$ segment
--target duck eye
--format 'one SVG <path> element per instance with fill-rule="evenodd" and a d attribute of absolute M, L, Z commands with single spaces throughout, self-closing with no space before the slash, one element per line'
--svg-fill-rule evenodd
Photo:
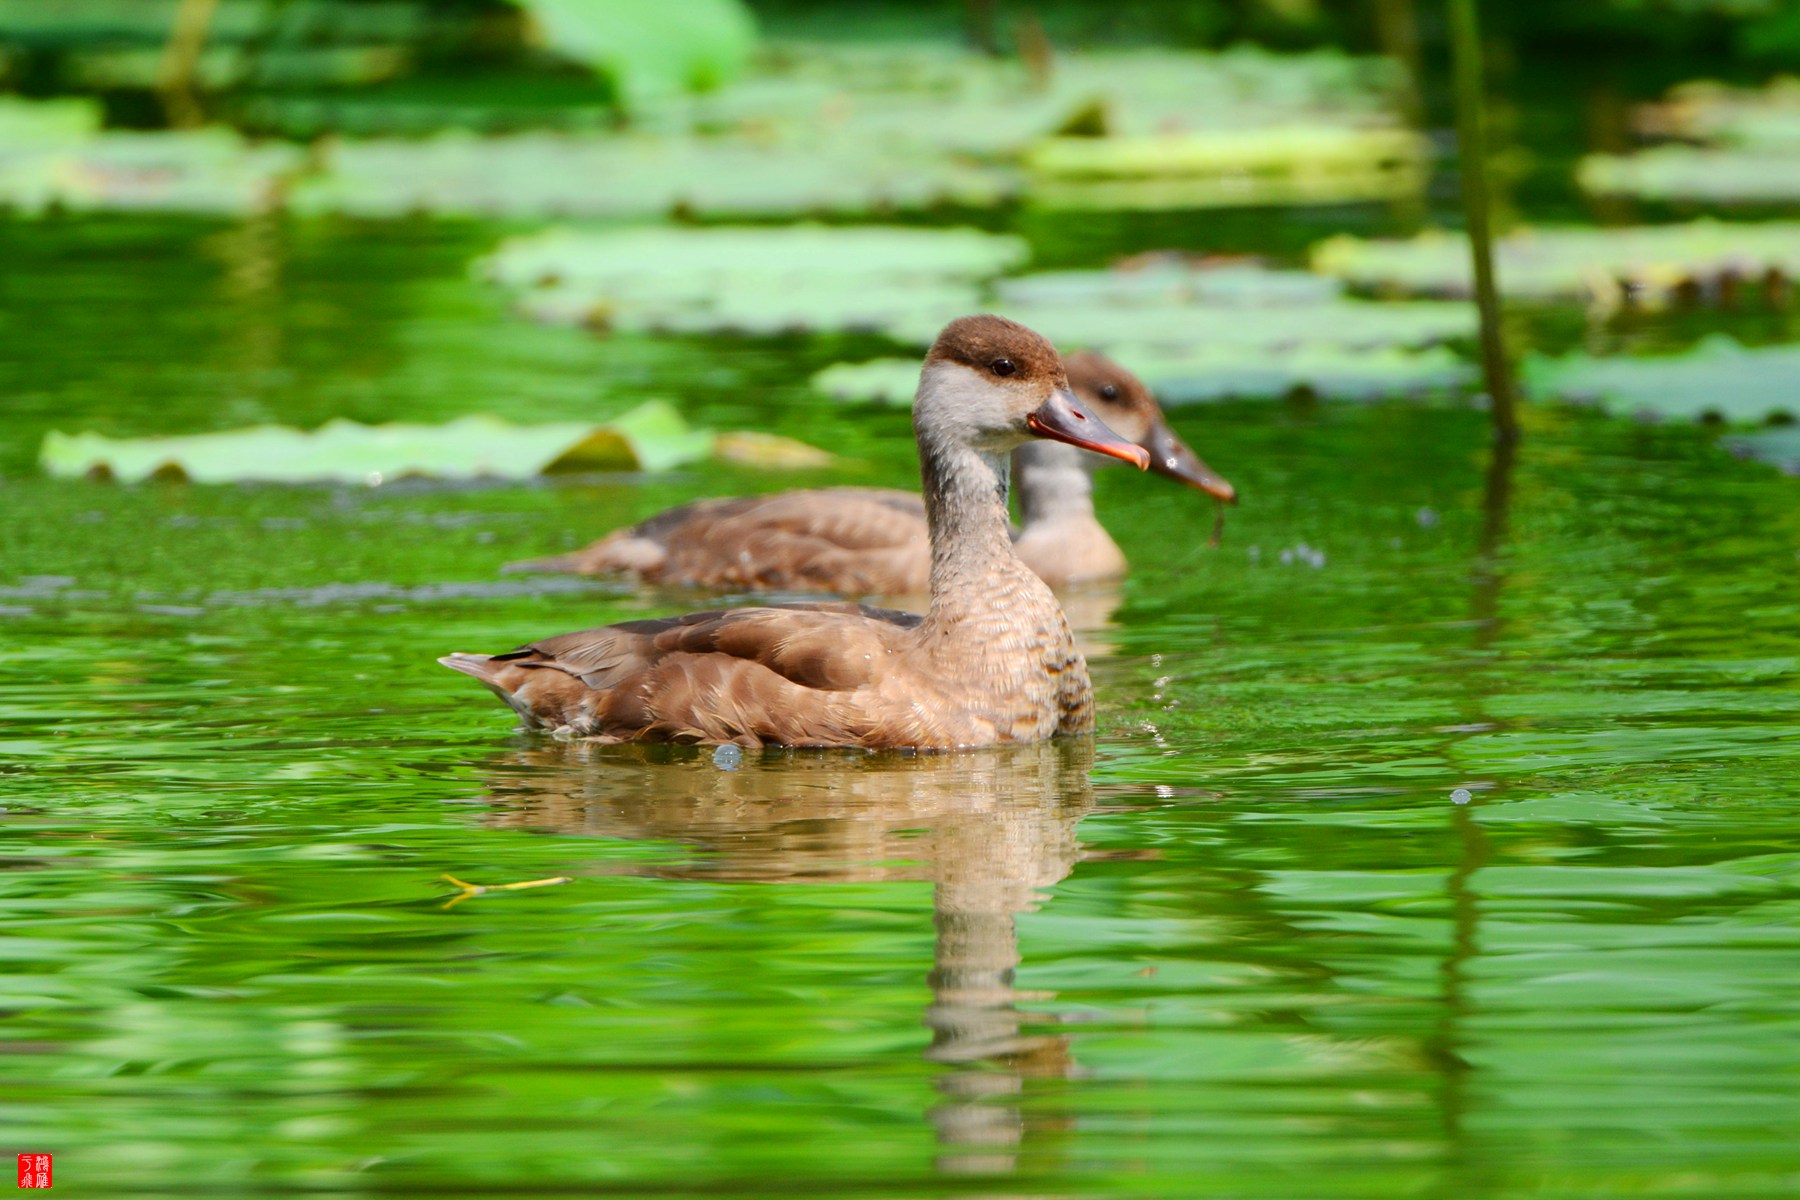
<path fill-rule="evenodd" d="M 1102 386 L 1099 390 L 1099 394 L 1101 398 L 1109 401 L 1117 399 L 1119 392 L 1117 386 L 1109 383 Z"/>
<path fill-rule="evenodd" d="M 1013 375 L 1016 371 L 1016 366 L 1010 359 L 1000 358 L 993 361 L 990 365 L 990 370 L 997 376 L 1005 377 Z"/>

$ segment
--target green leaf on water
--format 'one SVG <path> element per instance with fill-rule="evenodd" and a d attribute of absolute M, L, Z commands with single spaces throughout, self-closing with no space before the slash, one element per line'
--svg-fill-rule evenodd
<path fill-rule="evenodd" d="M 1789 426 L 1728 439 L 1727 446 L 1736 453 L 1775 466 L 1786 474 L 1800 476 L 1800 426 Z"/>
<path fill-rule="evenodd" d="M 1243 398 L 1275 399 L 1302 391 L 1328 399 L 1367 400 L 1455 392 L 1473 381 L 1474 368 L 1449 349 L 1438 347 L 1417 351 L 1393 349 L 1349 350 L 1326 347 L 1301 347 L 1279 352 L 1217 344 L 1180 347 L 1119 344 L 1110 345 L 1107 352 L 1142 377 L 1165 406 Z M 919 362 L 907 359 L 880 359 L 867 362 L 836 364 L 817 373 L 810 382 L 815 389 L 841 402 L 910 406 L 919 377 Z"/>
<path fill-rule="evenodd" d="M 486 277 L 517 292 L 522 311 L 552 323 L 580 323 L 619 330 L 774 334 L 792 330 L 883 330 L 900 325 L 929 325 L 933 335 L 946 319 L 981 307 L 978 282 L 1021 261 L 1028 251 L 1020 239 L 964 229 L 836 228 L 803 225 L 778 228 L 640 228 L 599 232 L 561 230 L 510 240 L 477 266 Z"/>
<path fill-rule="evenodd" d="M 1522 230 L 1504 238 L 1496 245 L 1496 268 L 1503 293 L 1514 298 L 1590 298 L 1609 303 L 1632 300 L 1659 300 L 1686 288 L 1715 286 L 1727 280 L 1764 277 L 1791 278 L 1800 267 L 1800 223 L 1727 223 L 1699 220 L 1677 225 L 1621 228 L 1561 228 Z M 1342 235 L 1317 244 L 1312 251 L 1312 269 L 1360 288 L 1409 295 L 1468 296 L 1471 288 L 1467 241 L 1462 235 L 1433 231 L 1405 240 L 1371 240 Z"/>
<path fill-rule="evenodd" d="M 522 479 L 541 474 L 617 470 L 660 471 L 718 456 L 745 464 L 781 467 L 822 465 L 831 456 L 786 439 L 714 433 L 693 428 L 665 401 L 651 401 L 600 425 L 575 421 L 522 426 L 489 416 L 469 416 L 440 425 L 391 424 L 371 426 L 338 419 L 310 432 L 275 425 L 181 437 L 111 438 L 92 433 L 46 435 L 39 462 L 51 476 L 96 476 L 133 482 L 155 477 L 210 483 L 257 481 L 289 483 L 382 482 L 413 475 L 447 479 Z"/>
<path fill-rule="evenodd" d="M 1421 194 L 1428 177 L 1428 147 L 1422 135 L 1409 130 L 1340 128 L 1314 124 L 1258 129 L 1159 134 L 1119 138 L 1062 137 L 1043 140 L 1027 154 L 1027 165 L 1046 181 L 1034 189 L 1033 201 L 1050 208 L 1156 208 L 1302 204 L 1390 199 Z"/>
<path fill-rule="evenodd" d="M 702 91 L 717 87 L 741 72 L 756 44 L 755 18 L 740 0 L 684 0 L 676 5 L 663 0 L 514 0 L 529 16 L 538 38 L 551 50 L 603 72 L 612 80 L 626 106 L 635 108 L 684 91 Z"/>
<path fill-rule="evenodd" d="M 1574 353 L 1563 357 L 1533 356 L 1523 364 L 1522 381 L 1535 393 L 1597 403 L 1612 412 L 1681 419 L 1716 417 L 1732 423 L 1764 422 L 1772 417 L 1800 415 L 1800 400 L 1793 383 L 1800 375 L 1800 345 L 1749 349 L 1723 334 L 1710 336 L 1682 355 L 1639 358 L 1600 358 Z"/>
<path fill-rule="evenodd" d="M 838 363 L 817 372 L 810 381 L 814 389 L 841 402 L 882 404 L 911 407 L 920 378 L 920 363 L 915 359 L 886 358 L 857 363 Z"/>

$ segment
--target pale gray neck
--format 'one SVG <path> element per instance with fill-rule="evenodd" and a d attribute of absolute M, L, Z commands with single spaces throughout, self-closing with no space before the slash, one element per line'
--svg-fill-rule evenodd
<path fill-rule="evenodd" d="M 1092 466 L 1093 456 L 1069 445 L 1045 440 L 1035 440 L 1018 447 L 1013 453 L 1012 462 L 1020 505 L 1021 523 L 1027 529 L 1039 524 L 1051 524 L 1066 520 L 1094 519 Z"/>
<path fill-rule="evenodd" d="M 1008 470 L 1005 457 L 962 445 L 931 446 L 922 439 L 922 482 L 931 547 L 930 591 L 934 610 L 941 600 L 960 595 L 1016 559 L 1010 535 L 1007 504 Z"/>
<path fill-rule="evenodd" d="M 924 371 L 913 414 L 920 449 L 923 492 L 931 544 L 930 592 L 932 613 L 945 618 L 967 606 L 984 603 L 996 582 L 1018 573 L 1029 575 L 1013 551 L 1008 515 L 1008 446 L 976 448 L 983 437 L 972 416 L 982 397 L 971 389 L 981 386 L 964 367 L 939 363 Z"/>

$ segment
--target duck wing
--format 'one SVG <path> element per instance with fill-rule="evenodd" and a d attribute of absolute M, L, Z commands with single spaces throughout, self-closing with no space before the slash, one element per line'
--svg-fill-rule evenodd
<path fill-rule="evenodd" d="M 835 591 L 853 594 L 924 592 L 929 571 L 929 545 L 922 497 L 895 489 L 833 488 L 783 492 L 765 496 L 702 500 L 672 508 L 604 538 L 572 554 L 511 565 L 508 569 L 569 571 L 585 574 L 626 573 L 652 583 L 672 586 Z"/>
<path fill-rule="evenodd" d="M 811 745 L 868 745 L 875 726 L 869 699 L 893 655 L 907 646 L 920 617 L 841 601 L 708 612 L 630 622 L 541 639 L 499 656 L 454 654 L 439 661 L 483 682 L 533 725 L 615 740 Z"/>

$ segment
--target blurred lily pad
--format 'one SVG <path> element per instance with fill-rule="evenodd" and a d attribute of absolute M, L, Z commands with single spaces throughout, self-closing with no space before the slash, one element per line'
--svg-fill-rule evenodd
<path fill-rule="evenodd" d="M 1421 134 L 1401 129 L 1363 129 L 1316 124 L 1256 129 L 1157 134 L 1109 138 L 1051 138 L 1037 144 L 1027 153 L 1026 164 L 1046 182 L 1033 190 L 1033 201 L 1053 207 L 1152 208 L 1319 203 L 1389 199 L 1421 194 L 1429 174 L 1429 148 Z"/>
<path fill-rule="evenodd" d="M 1731 423 L 1763 422 L 1773 417 L 1800 415 L 1800 393 L 1793 382 L 1800 377 L 1800 346 L 1745 348 L 1727 335 L 1712 335 L 1684 354 L 1641 358 L 1598 358 L 1576 353 L 1559 358 L 1535 356 L 1525 361 L 1522 378 L 1531 391 L 1572 400 L 1594 402 L 1612 412 L 1678 419 L 1718 418 Z"/>
<path fill-rule="evenodd" d="M 677 92 L 710 90 L 740 73 L 757 43 L 754 18 L 740 0 L 685 0 L 675 5 L 663 0 L 513 0 L 529 15 L 534 31 L 547 48 L 606 73 L 629 108 L 635 108 Z"/>
<path fill-rule="evenodd" d="M 1737 454 L 1773 465 L 1786 474 L 1800 476 L 1800 426 L 1789 426 L 1731 438 L 1727 442 L 1728 447 Z"/>
<path fill-rule="evenodd" d="M 1782 76 L 1759 88 L 1743 88 L 1708 80 L 1691 81 L 1672 88 L 1663 101 L 1638 106 L 1632 113 L 1633 124 L 1641 134 L 1736 146 L 1800 148 L 1800 77 Z"/>
<path fill-rule="evenodd" d="M 485 277 L 516 291 L 522 310 L 543 320 L 629 330 L 773 334 L 793 330 L 884 330 L 898 324 L 940 326 L 949 317 L 981 307 L 978 282 L 1022 261 L 1028 250 L 1020 239 L 963 229 L 831 228 L 804 225 L 776 228 L 641 228 L 596 232 L 555 230 L 508 241 L 476 267 Z"/>
<path fill-rule="evenodd" d="M 1369 400 L 1447 393 L 1463 388 L 1473 380 L 1474 367 L 1446 348 L 1349 350 L 1326 347 L 1301 347 L 1282 352 L 1223 344 L 1176 347 L 1122 343 L 1109 346 L 1107 352 L 1139 375 L 1166 406 L 1231 399 L 1278 398 L 1302 391 L 1328 399 Z M 879 359 L 866 362 L 835 364 L 812 377 L 813 388 L 842 402 L 911 405 L 920 370 L 916 360 Z"/>
<path fill-rule="evenodd" d="M 542 474 L 613 470 L 663 470 L 716 456 L 738 463 L 776 467 L 818 466 L 832 457 L 804 444 L 761 434 L 718 434 L 692 428 L 668 403 L 654 400 L 604 423 L 565 422 L 525 426 L 486 416 L 470 416 L 436 426 L 400 424 L 372 426 L 337 419 L 310 433 L 278 425 L 180 437 L 112 438 L 92 433 L 46 435 L 39 462 L 51 476 L 91 476 L 133 482 L 150 478 L 188 479 L 198 482 L 382 482 L 410 476 L 450 479 L 520 479 Z"/>
<path fill-rule="evenodd" d="M 1673 202 L 1780 203 L 1800 197 L 1800 79 L 1782 77 L 1761 88 L 1740 88 L 1709 81 L 1694 81 L 1674 88 L 1664 101 L 1635 108 L 1632 122 L 1646 136 L 1682 139 L 1684 144 L 1662 145 L 1627 155 L 1588 155 L 1578 164 L 1577 179 L 1586 191 Z"/>
<path fill-rule="evenodd" d="M 98 111 L 79 103 L 53 102 L 15 102 L 0 106 L 0 204 L 33 215 L 54 207 L 82 210 L 134 210 L 218 214 L 244 213 L 278 204 L 283 182 L 305 162 L 304 150 L 288 143 L 253 143 L 223 128 L 160 132 L 98 131 Z"/>
<path fill-rule="evenodd" d="M 1607 229 L 1567 228 L 1524 230 L 1505 237 L 1497 246 L 1497 269 L 1502 291 L 1509 296 L 1539 298 L 1588 297 L 1607 302 L 1663 299 L 1684 289 L 1711 287 L 1723 279 L 1791 277 L 1800 266 L 1800 223 L 1724 223 L 1702 219 L 1685 224 Z M 1371 240 L 1339 235 L 1313 247 L 1312 268 L 1364 289 L 1411 295 L 1468 296 L 1471 288 L 1467 241 L 1461 234 L 1429 232 L 1407 240 Z"/>
<path fill-rule="evenodd" d="M 1706 148 L 1672 144 L 1627 155 L 1588 155 L 1577 166 L 1577 182 L 1587 192 L 1603 195 L 1627 195 L 1649 200 L 1733 204 L 1779 203 L 1800 199 L 1800 156 L 1772 152 L 1768 149 Z"/>
<path fill-rule="evenodd" d="M 921 365 L 916 359 L 886 358 L 857 363 L 838 363 L 817 372 L 809 381 L 815 390 L 843 403 L 868 403 L 911 407 L 919 382 Z"/>
<path fill-rule="evenodd" d="M 296 185 L 291 202 L 297 212 L 389 217 L 421 213 L 450 216 L 663 217 L 673 213 L 715 216 L 758 216 L 803 213 L 866 213 L 953 204 L 986 207 L 1015 193 L 1019 186 L 1004 169 L 839 138 L 797 144 L 736 138 L 666 137 L 641 134 L 570 134 L 544 132 L 485 138 L 453 132 L 422 140 L 396 139 L 343 140 L 328 148 L 322 169 Z"/>

